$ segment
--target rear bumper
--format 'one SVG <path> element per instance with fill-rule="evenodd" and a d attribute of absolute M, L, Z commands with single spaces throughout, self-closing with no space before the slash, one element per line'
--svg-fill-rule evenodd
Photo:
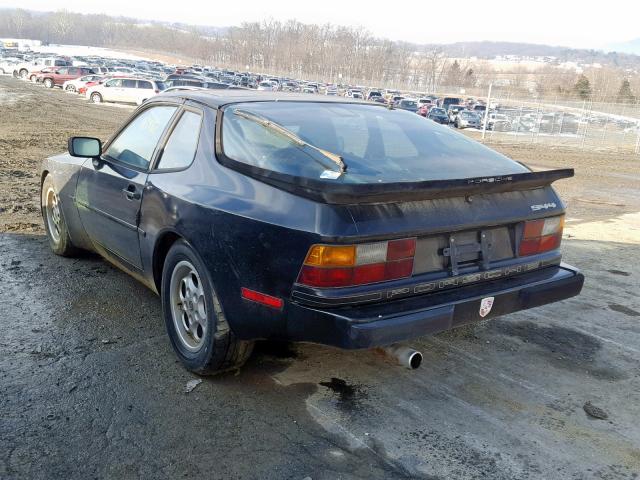
<path fill-rule="evenodd" d="M 307 341 L 349 349 L 369 348 L 386 345 L 454 328 L 461 325 L 510 313 L 562 300 L 580 294 L 585 277 L 576 269 L 566 263 L 513 277 L 385 303 L 342 308 L 320 309 L 295 303 L 289 305 L 287 325 L 288 338 L 295 341 Z M 494 296 L 493 306 L 488 315 L 482 318 L 479 314 L 481 299 Z"/>

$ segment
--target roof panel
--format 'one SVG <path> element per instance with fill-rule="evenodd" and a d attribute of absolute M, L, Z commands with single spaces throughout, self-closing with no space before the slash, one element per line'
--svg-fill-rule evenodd
<path fill-rule="evenodd" d="M 381 105 L 361 100 L 342 97 L 311 94 L 284 92 L 274 92 L 250 90 L 206 90 L 178 90 L 166 93 L 162 93 L 152 98 L 159 100 L 163 98 L 183 98 L 200 102 L 215 108 L 234 103 L 249 102 L 282 101 L 337 103 L 352 103 L 374 105 Z"/>

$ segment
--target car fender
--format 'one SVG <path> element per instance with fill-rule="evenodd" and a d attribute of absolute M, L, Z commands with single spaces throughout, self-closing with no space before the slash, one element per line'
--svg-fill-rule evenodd
<path fill-rule="evenodd" d="M 67 153 L 64 153 L 46 158 L 41 165 L 41 186 L 46 175 L 51 177 L 62 208 L 62 214 L 67 226 L 72 243 L 77 247 L 91 250 L 92 246 L 91 242 L 85 232 L 80 219 L 75 200 L 77 182 L 84 163 L 92 160 L 78 157 L 73 157 Z"/>

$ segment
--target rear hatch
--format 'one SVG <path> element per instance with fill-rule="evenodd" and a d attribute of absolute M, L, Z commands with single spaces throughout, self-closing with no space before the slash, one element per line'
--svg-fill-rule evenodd
<path fill-rule="evenodd" d="M 338 102 L 267 101 L 233 104 L 219 111 L 216 152 L 221 163 L 270 185 L 317 202 L 319 208 L 340 208 L 349 211 L 358 235 L 334 235 L 324 243 L 322 238 L 310 248 L 292 295 L 297 301 L 326 305 L 349 305 L 424 293 L 523 272 L 559 263 L 559 235 L 564 206 L 550 185 L 553 181 L 574 175 L 572 169 L 536 172 L 462 135 L 409 112 L 393 110 L 371 104 Z M 536 222 L 542 218 L 550 218 L 549 222 Z"/>

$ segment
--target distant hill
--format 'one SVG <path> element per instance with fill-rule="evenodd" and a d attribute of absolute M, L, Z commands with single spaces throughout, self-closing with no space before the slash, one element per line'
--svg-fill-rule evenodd
<path fill-rule="evenodd" d="M 526 57 L 554 57 L 560 62 L 571 61 L 581 63 L 597 63 L 615 66 L 640 67 L 640 39 L 625 43 L 626 49 L 612 49 L 608 53 L 603 50 L 585 49 L 576 49 L 567 47 L 513 42 L 495 42 L 491 41 L 461 42 L 440 45 L 432 44 L 418 47 L 423 49 L 441 48 L 446 55 L 454 57 L 476 57 L 484 59 L 490 59 L 500 56 L 512 55 Z"/>
<path fill-rule="evenodd" d="M 640 38 L 638 38 L 625 42 L 617 43 L 608 45 L 605 49 L 609 50 L 624 53 L 631 54 L 640 55 Z"/>

